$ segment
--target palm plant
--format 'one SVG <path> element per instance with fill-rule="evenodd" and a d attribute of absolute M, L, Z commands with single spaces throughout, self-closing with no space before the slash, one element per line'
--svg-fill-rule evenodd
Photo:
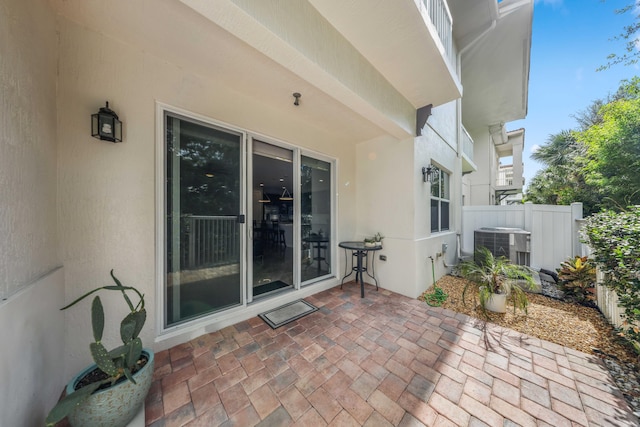
<path fill-rule="evenodd" d="M 525 266 L 513 264 L 505 257 L 495 257 L 486 247 L 480 247 L 476 251 L 474 260 L 463 262 L 460 269 L 462 276 L 468 280 L 462 292 L 463 301 L 466 305 L 466 293 L 472 289 L 476 291 L 479 299 L 479 307 L 483 313 L 487 315 L 487 303 L 496 295 L 505 295 L 513 304 L 515 312 L 518 308 L 527 313 L 528 301 L 524 288 L 531 289 L 534 285 L 531 268 Z"/>

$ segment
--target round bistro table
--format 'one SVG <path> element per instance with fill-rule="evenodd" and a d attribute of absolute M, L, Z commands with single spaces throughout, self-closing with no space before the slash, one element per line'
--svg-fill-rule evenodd
<path fill-rule="evenodd" d="M 382 245 L 371 246 L 365 245 L 365 242 L 351 241 L 344 242 L 340 242 L 338 246 L 345 249 L 345 275 L 341 281 L 341 289 L 344 282 L 344 280 L 354 272 L 356 273 L 356 284 L 359 280 L 361 288 L 361 298 L 364 298 L 364 286 L 363 273 L 366 273 L 370 278 L 374 280 L 376 286 L 376 290 L 378 290 L 378 283 L 375 277 L 375 269 L 374 265 L 375 259 L 372 260 L 371 265 L 372 274 L 368 273 L 367 263 L 368 253 L 377 251 L 382 249 Z M 350 272 L 347 272 L 347 251 L 352 250 L 352 256 L 357 258 L 356 265 L 353 266 L 353 257 L 352 259 L 352 267 Z"/>

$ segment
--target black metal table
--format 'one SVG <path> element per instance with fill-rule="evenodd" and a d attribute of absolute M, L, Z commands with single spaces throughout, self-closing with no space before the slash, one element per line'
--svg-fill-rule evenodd
<path fill-rule="evenodd" d="M 326 249 L 326 243 L 328 243 L 330 239 L 327 237 L 316 235 L 312 235 L 303 239 L 304 242 L 312 244 L 316 250 L 316 254 L 313 260 L 317 261 L 317 270 L 319 274 L 321 270 L 321 261 L 326 261 L 325 257 L 321 257 L 321 249 Z M 313 247 L 312 250 L 313 253 Z"/>
<path fill-rule="evenodd" d="M 368 272 L 367 264 L 368 252 L 374 252 L 382 249 L 382 245 L 371 246 L 367 245 L 363 242 L 353 241 L 349 241 L 345 242 L 340 242 L 338 246 L 345 249 L 345 275 L 341 281 L 341 289 L 345 279 L 351 275 L 354 271 L 356 274 L 356 283 L 360 280 L 361 292 L 361 298 L 364 298 L 364 286 L 363 273 L 365 273 L 374 280 L 376 286 L 376 290 L 378 290 L 378 283 L 375 277 L 375 258 L 371 263 L 371 268 L 373 275 Z M 351 271 L 347 273 L 347 251 L 352 250 L 352 264 Z M 353 259 L 354 255 L 357 259 L 356 266 L 353 266 Z"/>

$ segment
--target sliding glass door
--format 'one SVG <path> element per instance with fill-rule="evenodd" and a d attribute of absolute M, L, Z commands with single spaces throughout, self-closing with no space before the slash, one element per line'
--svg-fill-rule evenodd
<path fill-rule="evenodd" d="M 303 283 L 311 281 L 331 274 L 333 241 L 332 240 L 332 207 L 331 186 L 332 178 L 331 163 L 303 155 L 301 159 L 300 177 L 301 183 L 300 205 L 301 213 L 301 279 Z"/>
<path fill-rule="evenodd" d="M 251 294 L 255 300 L 294 287 L 293 260 L 294 237 L 293 232 L 296 224 L 294 212 L 294 197 L 299 197 L 294 187 L 293 170 L 294 154 L 292 150 L 253 139 L 252 144 L 252 184 L 253 228 L 250 234 L 252 258 Z"/>
<path fill-rule="evenodd" d="M 166 186 L 165 191 L 165 241 L 166 247 L 165 278 L 165 327 L 242 303 L 242 263 L 241 226 L 244 217 L 240 215 L 243 191 L 242 168 L 243 135 L 204 123 L 171 114 L 165 113 Z"/>
<path fill-rule="evenodd" d="M 161 114 L 164 126 L 162 166 L 163 212 L 159 216 L 163 249 L 159 259 L 163 266 L 163 282 L 164 328 L 170 328 L 204 316 L 243 306 L 332 277 L 335 254 L 334 196 L 334 160 L 280 143 L 266 142 L 241 131 L 237 131 L 201 118 L 194 118 L 164 109 Z"/>

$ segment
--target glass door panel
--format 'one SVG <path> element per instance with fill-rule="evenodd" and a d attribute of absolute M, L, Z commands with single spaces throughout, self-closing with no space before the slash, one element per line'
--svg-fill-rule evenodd
<path fill-rule="evenodd" d="M 301 260 L 301 278 L 302 282 L 308 281 L 331 274 L 331 249 L 333 245 L 331 238 L 332 225 L 331 220 L 332 207 L 331 202 L 331 163 L 305 156 L 301 156 L 301 193 L 300 197 L 301 221 L 301 239 L 302 243 Z"/>
<path fill-rule="evenodd" d="M 254 299 L 293 287 L 293 233 L 295 221 L 293 199 L 298 196 L 294 190 L 293 171 L 293 151 L 253 139 L 252 173 L 253 179 L 252 185 L 253 193 L 252 201 L 253 225 L 251 236 L 252 260 L 252 294 Z"/>
<path fill-rule="evenodd" d="M 241 270 L 241 223 L 239 215 L 241 211 L 241 162 L 243 138 L 242 134 L 220 129 L 210 125 L 165 113 L 166 146 L 166 203 L 165 324 L 169 326 L 242 303 Z"/>

